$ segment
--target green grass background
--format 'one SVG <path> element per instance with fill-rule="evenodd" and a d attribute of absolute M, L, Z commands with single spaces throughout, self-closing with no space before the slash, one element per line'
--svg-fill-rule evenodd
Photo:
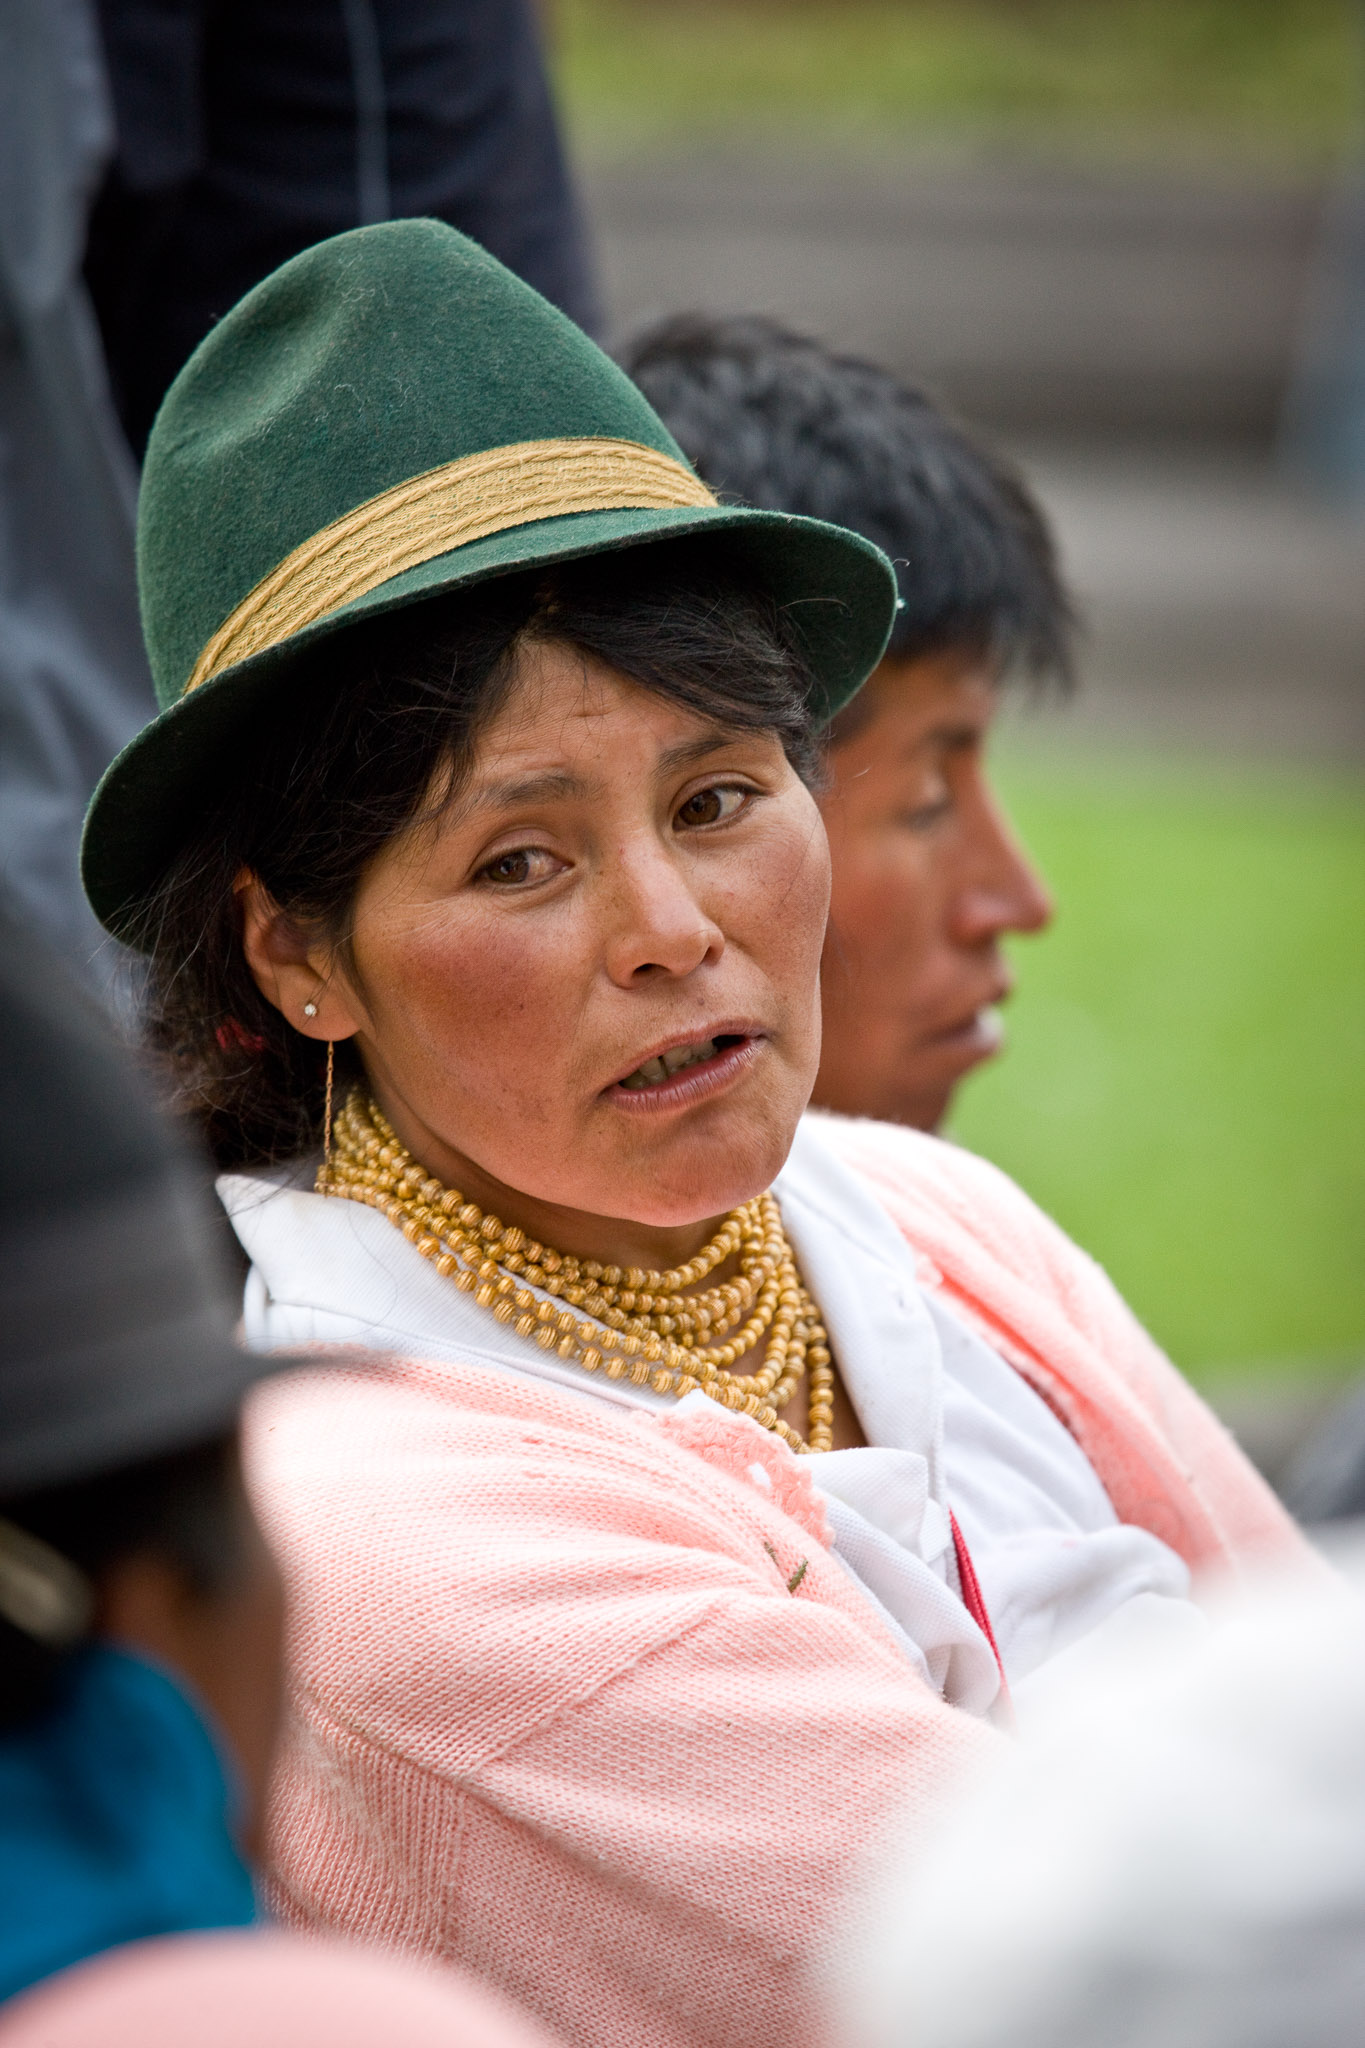
<path fill-rule="evenodd" d="M 1360 115 L 1361 40 L 1355 0 L 552 0 L 547 16 L 561 93 L 574 141 L 587 154 L 670 144 L 790 142 L 901 148 L 954 139 L 1110 156 L 1190 157 L 1314 166 L 1338 153 Z"/>
<path fill-rule="evenodd" d="M 1051 751 L 1015 740 L 1000 754 L 999 777 L 1017 822 L 1056 891 L 1060 912 L 1050 934 L 1016 946 L 1010 1050 L 962 1090 L 952 1134 L 1002 1164 L 1101 1262 L 1173 1357 L 1205 1384 L 1259 1370 L 1328 1376 L 1365 1365 L 1365 791 L 1358 782 L 1306 770 L 1214 765 L 1187 759 Z"/>

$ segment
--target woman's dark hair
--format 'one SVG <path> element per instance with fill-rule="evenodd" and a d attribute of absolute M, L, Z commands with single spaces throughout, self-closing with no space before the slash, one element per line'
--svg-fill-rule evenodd
<path fill-rule="evenodd" d="M 194 1594 L 209 1598 L 231 1585 L 242 1567 L 245 1512 L 235 1431 L 101 1474 L 0 1501 L 0 1516 L 51 1549 L 97 1587 L 101 1576 L 126 1557 L 145 1552 L 164 1560 Z M 52 1700 L 69 1650 L 50 1647 L 0 1614 L 0 1730 L 20 1724 L 45 1710 Z"/>
<path fill-rule="evenodd" d="M 775 732 L 797 772 L 812 782 L 820 768 L 808 704 L 809 678 L 794 629 L 774 600 L 741 579 L 710 543 L 682 541 L 512 577 L 382 617 L 330 638 L 299 673 L 241 771 L 226 777 L 219 799 L 137 915 L 135 940 L 151 959 L 147 1013 L 148 1040 L 171 1068 L 179 1106 L 198 1118 L 220 1168 L 250 1167 L 293 1158 L 321 1141 L 324 1095 L 324 1047 L 296 1032 L 259 992 L 244 956 L 234 882 L 243 869 L 252 870 L 287 917 L 345 954 L 356 893 L 370 861 L 434 799 L 438 805 L 457 795 L 479 737 L 515 680 L 517 648 L 534 641 L 570 644 L 656 693 L 726 727 Z M 338 1048 L 338 1081 L 354 1078 L 344 1046 Z"/>

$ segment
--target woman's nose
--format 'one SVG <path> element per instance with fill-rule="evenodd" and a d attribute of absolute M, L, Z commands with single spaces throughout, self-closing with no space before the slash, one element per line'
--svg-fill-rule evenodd
<path fill-rule="evenodd" d="M 677 863 L 661 851 L 655 854 L 637 854 L 623 864 L 610 908 L 605 950 L 608 974 L 621 987 L 631 986 L 659 974 L 682 978 L 724 953 L 725 935 L 697 897 Z"/>

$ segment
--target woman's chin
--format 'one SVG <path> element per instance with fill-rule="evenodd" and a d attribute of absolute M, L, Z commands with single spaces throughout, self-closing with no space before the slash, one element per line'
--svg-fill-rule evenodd
<path fill-rule="evenodd" d="M 688 1228 L 728 1213 L 766 1192 L 783 1168 L 790 1144 L 714 1155 L 705 1147 L 692 1156 L 673 1160 L 658 1175 L 623 1174 L 603 1187 L 593 1212 L 657 1229 Z"/>
<path fill-rule="evenodd" d="M 787 1160 L 804 1103 L 794 1101 L 785 1117 L 770 1099 L 751 1113 L 700 1116 L 668 1131 L 632 1123 L 629 1145 L 611 1148 L 600 1175 L 595 1174 L 596 1198 L 590 1205 L 594 1213 L 628 1219 L 656 1229 L 682 1228 L 725 1214 L 768 1190 Z"/>

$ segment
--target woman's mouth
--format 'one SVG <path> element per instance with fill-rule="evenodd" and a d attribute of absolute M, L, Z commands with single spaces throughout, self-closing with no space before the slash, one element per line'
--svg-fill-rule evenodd
<path fill-rule="evenodd" d="M 636 1107 L 670 1107 L 711 1093 L 737 1076 L 755 1055 L 759 1041 L 747 1033 L 723 1032 L 673 1046 L 651 1056 L 605 1091 L 615 1101 Z"/>

